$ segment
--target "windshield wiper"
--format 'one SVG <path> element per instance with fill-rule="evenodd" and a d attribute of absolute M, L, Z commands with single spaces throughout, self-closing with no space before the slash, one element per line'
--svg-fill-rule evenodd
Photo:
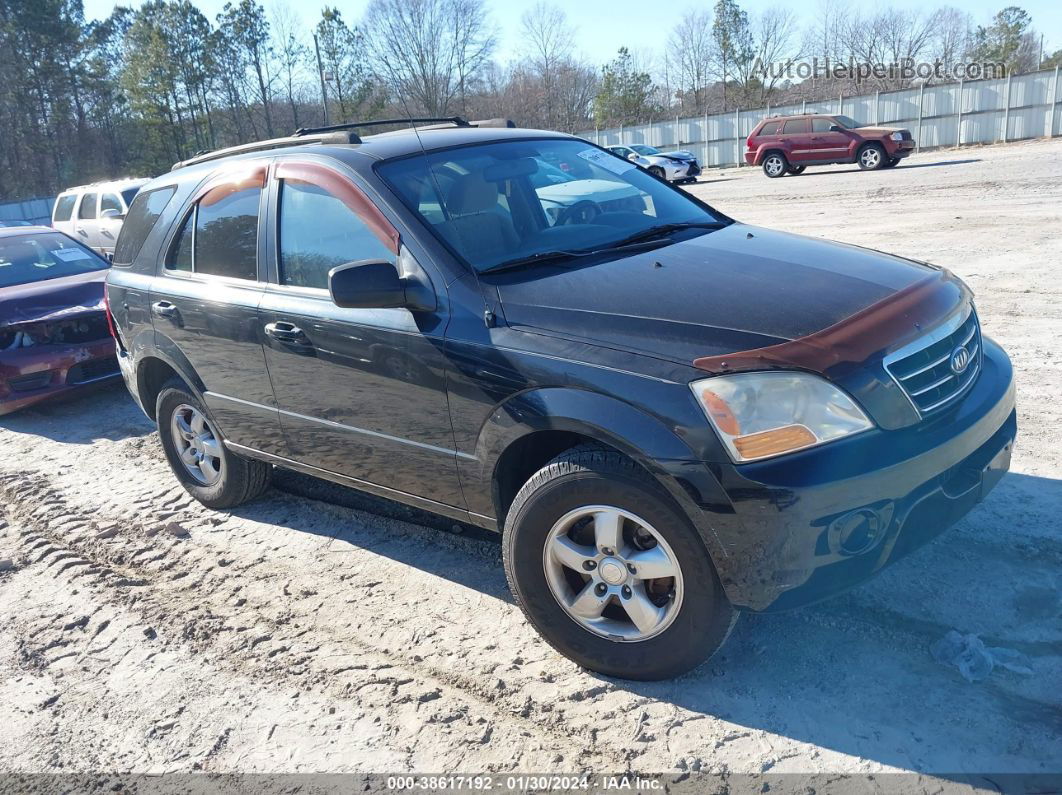
<path fill-rule="evenodd" d="M 607 248 L 619 248 L 665 236 L 677 231 L 693 228 L 718 229 L 726 225 L 720 222 L 705 222 L 678 222 L 655 225 L 608 245 Z"/>
<path fill-rule="evenodd" d="M 544 262 L 551 262 L 582 258 L 602 253 L 609 253 L 630 248 L 642 248 L 664 244 L 670 241 L 663 239 L 641 241 L 633 240 L 608 244 L 590 249 L 560 250 L 549 250 L 506 261 L 490 266 L 479 271 L 481 273 L 499 272 Z"/>

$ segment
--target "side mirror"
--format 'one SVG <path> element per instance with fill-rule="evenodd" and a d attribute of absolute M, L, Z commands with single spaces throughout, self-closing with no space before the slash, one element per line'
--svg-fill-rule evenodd
<path fill-rule="evenodd" d="M 627 159 L 633 161 L 637 161 L 639 157 L 640 156 L 636 153 L 632 152 L 627 157 Z"/>
<path fill-rule="evenodd" d="M 829 130 L 832 132 L 842 132 L 843 130 L 844 129 L 840 126 L 835 124 L 831 124 Z"/>
<path fill-rule="evenodd" d="M 337 266 L 329 271 L 328 278 L 329 292 L 332 300 L 337 306 L 345 308 L 391 308 L 407 306 L 405 286 L 395 266 L 390 262 L 374 260 L 360 260 Z"/>
<path fill-rule="evenodd" d="M 126 216 L 121 211 L 111 208 L 109 208 L 102 211 L 100 215 L 100 219 L 108 219 L 121 220 Z"/>

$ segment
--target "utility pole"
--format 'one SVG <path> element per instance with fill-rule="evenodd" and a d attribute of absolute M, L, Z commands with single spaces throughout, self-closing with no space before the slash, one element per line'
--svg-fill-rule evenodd
<path fill-rule="evenodd" d="M 317 34 L 313 34 L 314 43 L 322 96 L 324 125 L 327 126 L 330 124 L 328 107 L 328 101 L 324 73 L 320 53 Z"/>

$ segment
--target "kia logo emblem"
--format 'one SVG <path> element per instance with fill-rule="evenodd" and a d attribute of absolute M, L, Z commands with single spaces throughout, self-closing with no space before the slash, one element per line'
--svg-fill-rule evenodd
<path fill-rule="evenodd" d="M 971 358 L 969 351 L 964 347 L 959 347 L 952 353 L 950 361 L 950 366 L 953 372 L 957 374 L 963 373 L 969 365 Z"/>

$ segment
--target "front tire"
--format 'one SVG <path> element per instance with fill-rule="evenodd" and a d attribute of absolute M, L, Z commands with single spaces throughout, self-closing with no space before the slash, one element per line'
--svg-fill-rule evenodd
<path fill-rule="evenodd" d="M 226 448 L 221 435 L 201 402 L 180 379 L 172 379 L 161 389 L 156 402 L 156 415 L 160 439 L 170 467 L 177 479 L 191 495 L 207 507 L 219 509 L 231 508 L 254 499 L 267 489 L 271 478 L 272 468 L 269 464 L 241 457 Z"/>
<path fill-rule="evenodd" d="M 882 168 L 887 159 L 884 149 L 878 144 L 867 144 L 860 149 L 856 159 L 861 170 L 876 170 Z"/>
<path fill-rule="evenodd" d="M 778 152 L 772 152 L 765 157 L 762 163 L 762 168 L 765 174 L 769 178 L 778 178 L 785 175 L 790 166 L 784 155 Z"/>
<path fill-rule="evenodd" d="M 559 455 L 534 475 L 518 492 L 505 521 L 503 554 L 507 578 L 524 614 L 551 646 L 580 665 L 606 675 L 635 680 L 656 680 L 680 675 L 702 664 L 723 644 L 738 615 L 725 596 L 703 541 L 667 493 L 630 459 L 617 452 L 584 445 Z"/>
<path fill-rule="evenodd" d="M 661 180 L 665 180 L 666 176 L 663 168 L 656 166 L 650 166 L 647 170 L 649 173 Z"/>

